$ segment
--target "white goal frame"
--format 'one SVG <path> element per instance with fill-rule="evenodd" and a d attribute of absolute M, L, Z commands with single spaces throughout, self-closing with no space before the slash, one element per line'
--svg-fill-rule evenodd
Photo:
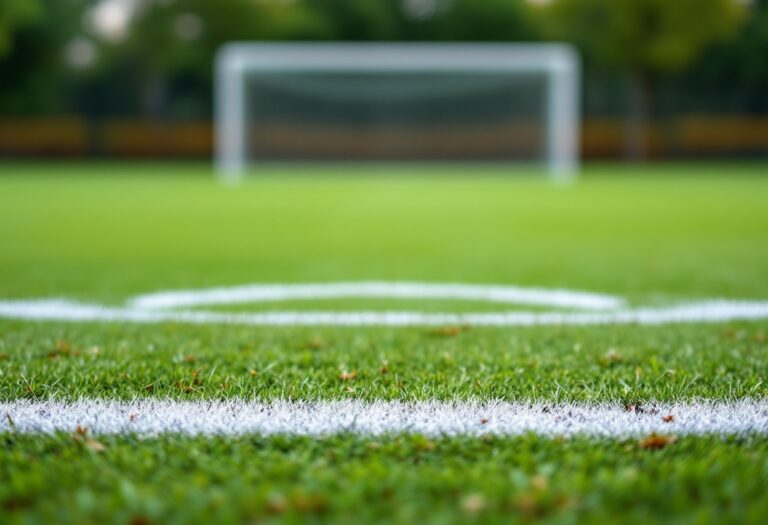
<path fill-rule="evenodd" d="M 246 76 L 282 72 L 344 72 L 387 73 L 510 72 L 539 73 L 546 76 L 546 165 L 551 176 L 556 179 L 568 179 L 577 174 L 579 167 L 580 115 L 580 91 L 581 73 L 579 56 L 571 46 L 557 43 L 535 44 L 393 43 L 243 43 L 227 43 L 217 54 L 215 64 L 215 163 L 218 176 L 225 181 L 235 181 L 244 176 L 247 165 L 246 136 Z"/>

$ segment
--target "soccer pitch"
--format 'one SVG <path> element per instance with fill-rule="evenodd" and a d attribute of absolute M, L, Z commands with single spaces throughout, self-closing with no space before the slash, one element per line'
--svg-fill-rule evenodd
<path fill-rule="evenodd" d="M 538 174 L 511 176 L 501 167 L 270 167 L 233 188 L 217 184 L 207 167 L 193 165 L 69 164 L 0 164 L 0 523 L 94 523 L 425 522 L 715 522 L 762 523 L 768 513 L 768 219 L 766 164 L 672 165 L 641 167 L 590 166 L 573 185 L 554 185 Z"/>

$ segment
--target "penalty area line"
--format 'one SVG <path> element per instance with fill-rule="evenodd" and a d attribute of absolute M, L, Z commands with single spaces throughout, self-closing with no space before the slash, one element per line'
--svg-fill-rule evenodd
<path fill-rule="evenodd" d="M 158 309 L 244 303 L 259 303 L 292 300 L 355 298 L 389 298 L 423 300 L 430 299 L 441 300 L 466 300 L 505 304 L 520 304 L 593 310 L 622 308 L 626 303 L 623 298 L 610 295 L 583 291 L 562 289 L 550 289 L 504 285 L 487 285 L 452 283 L 405 282 L 371 281 L 366 282 L 311 283 L 297 284 L 260 284 L 187 290 L 164 291 L 136 296 L 130 300 L 130 306 L 142 309 Z"/>
<path fill-rule="evenodd" d="M 337 434 L 372 436 L 395 434 L 421 434 L 434 437 L 497 435 L 516 436 L 530 433 L 545 437 L 569 437 L 582 436 L 615 439 L 622 439 L 657 433 L 680 435 L 768 435 L 768 400 L 706 401 L 644 404 L 641 409 L 630 409 L 618 403 L 562 403 L 481 401 L 418 401 L 414 402 L 341 400 L 331 401 L 296 401 L 280 400 L 267 402 L 238 400 L 184 401 L 153 399 L 126 401 L 91 399 L 56 401 L 19 400 L 0 402 L 0 432 L 14 432 L 26 434 L 51 434 L 57 432 L 74 432 L 80 427 L 95 435 L 155 435 L 168 434 L 213 436 L 262 435 L 290 435 L 319 437 Z"/>
<path fill-rule="evenodd" d="M 768 301 L 715 300 L 651 308 L 632 308 L 608 311 L 565 311 L 541 312 L 519 311 L 477 313 L 430 313 L 414 311 L 355 311 L 347 312 L 315 311 L 275 311 L 259 313 L 235 313 L 189 310 L 169 310 L 111 307 L 58 299 L 12 300 L 0 301 L 0 318 L 34 321 L 156 323 L 209 324 L 222 324 L 256 326 L 434 326 L 457 325 L 509 327 L 516 326 L 558 326 L 625 325 L 629 324 L 652 325 L 683 323 L 711 323 L 768 319 Z"/>

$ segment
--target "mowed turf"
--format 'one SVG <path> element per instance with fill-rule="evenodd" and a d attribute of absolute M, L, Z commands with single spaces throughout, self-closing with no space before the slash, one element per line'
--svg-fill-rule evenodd
<path fill-rule="evenodd" d="M 219 186 L 203 166 L 45 165 L 0 165 L 0 300 L 60 297 L 119 306 L 135 294 L 160 290 L 255 283 L 381 280 L 494 283 L 587 290 L 625 296 L 633 307 L 708 299 L 768 299 L 768 167 L 764 165 L 688 165 L 639 168 L 590 167 L 575 185 L 557 186 L 534 174 L 510 176 L 500 168 L 272 168 L 237 187 Z M 369 523 L 386 520 L 435 522 L 586 521 L 761 522 L 767 512 L 768 456 L 765 437 L 683 437 L 656 450 L 634 439 L 426 438 L 420 436 L 299 438 L 108 437 L 16 435 L 0 434 L 0 522 L 116 522 L 121 523 L 305 521 Z M 0 400 L 156 397 L 186 399 L 239 398 L 317 400 L 354 398 L 368 400 L 487 399 L 639 403 L 702 399 L 766 398 L 768 361 L 768 322 L 632 326 L 503 328 L 455 327 L 434 328 L 274 327 L 46 323 L 0 320 Z M 226 306 L 221 310 L 360 310 L 489 311 L 489 305 L 443 301 L 354 300 Z"/>

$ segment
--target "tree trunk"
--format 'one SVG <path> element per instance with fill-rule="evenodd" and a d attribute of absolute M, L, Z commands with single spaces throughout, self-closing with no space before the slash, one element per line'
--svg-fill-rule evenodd
<path fill-rule="evenodd" d="M 166 83 L 164 78 L 159 75 L 150 75 L 144 83 L 141 94 L 141 99 L 142 113 L 144 118 L 150 121 L 160 121 L 164 117 L 166 110 Z"/>
<path fill-rule="evenodd" d="M 631 76 L 629 90 L 629 110 L 626 124 L 625 149 L 627 158 L 636 162 L 642 162 L 648 158 L 649 150 L 649 127 L 652 114 L 653 92 L 653 81 L 648 73 L 638 72 Z"/>

